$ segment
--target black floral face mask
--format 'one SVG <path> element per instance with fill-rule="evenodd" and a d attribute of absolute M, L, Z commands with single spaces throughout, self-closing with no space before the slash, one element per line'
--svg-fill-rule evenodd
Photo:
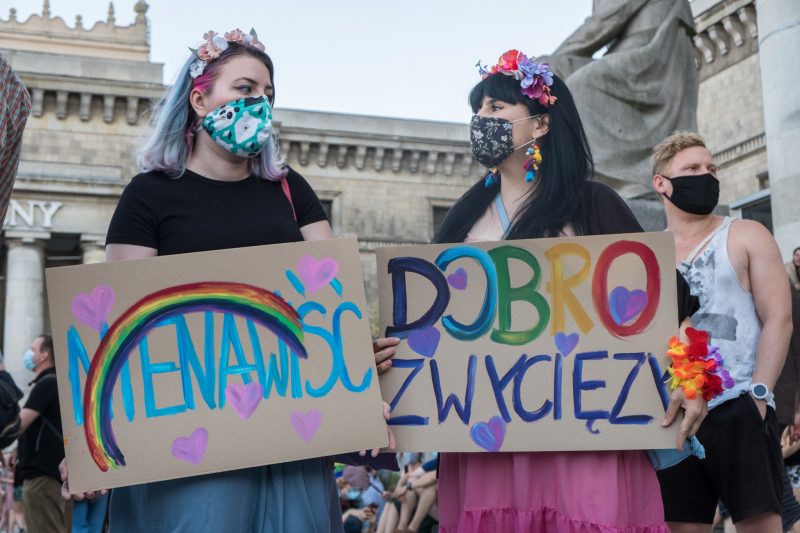
<path fill-rule="evenodd" d="M 475 157 L 480 163 L 489 168 L 496 168 L 516 150 L 530 144 L 533 140 L 517 148 L 513 147 L 513 139 L 512 135 L 513 123 L 535 117 L 540 115 L 527 117 L 511 121 L 505 119 L 473 115 L 470 125 L 471 149 Z"/>

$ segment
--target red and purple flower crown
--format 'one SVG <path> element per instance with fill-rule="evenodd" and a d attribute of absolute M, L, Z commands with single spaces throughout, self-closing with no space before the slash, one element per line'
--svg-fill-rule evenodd
<path fill-rule="evenodd" d="M 215 31 L 210 30 L 203 35 L 205 43 L 195 49 L 190 47 L 190 51 L 198 58 L 190 65 L 190 74 L 192 78 L 196 78 L 202 75 L 208 63 L 218 58 L 228 47 L 228 43 L 234 42 L 240 44 L 254 47 L 261 51 L 265 51 L 265 45 L 260 42 L 254 29 L 250 30 L 249 34 L 244 32 L 237 27 L 234 31 L 224 33 L 224 36 L 218 35 Z"/>
<path fill-rule="evenodd" d="M 547 63 L 538 62 L 534 56 L 530 58 L 516 49 L 512 49 L 501 55 L 497 64 L 488 69 L 479 61 L 476 65 L 482 78 L 485 79 L 489 76 L 498 73 L 513 77 L 520 82 L 522 94 L 530 98 L 536 100 L 544 106 L 549 107 L 556 102 L 557 98 L 551 94 L 550 89 L 553 83 L 553 74 Z"/>

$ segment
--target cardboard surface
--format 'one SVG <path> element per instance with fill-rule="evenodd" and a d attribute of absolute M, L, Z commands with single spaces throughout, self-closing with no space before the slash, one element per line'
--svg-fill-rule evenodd
<path fill-rule="evenodd" d="M 509 451 L 674 448 L 679 424 L 661 428 L 667 392 L 662 377 L 667 367 L 666 351 L 669 338 L 678 333 L 676 284 L 673 236 L 668 233 L 638 234 L 387 248 L 377 250 L 381 335 L 402 338 L 392 368 L 380 378 L 384 400 L 393 405 L 392 426 L 400 451 Z"/>
<path fill-rule="evenodd" d="M 74 492 L 142 483 L 380 447 L 388 444 L 374 362 L 357 244 L 354 238 L 235 249 L 149 259 L 48 269 L 46 274 L 70 487 Z"/>

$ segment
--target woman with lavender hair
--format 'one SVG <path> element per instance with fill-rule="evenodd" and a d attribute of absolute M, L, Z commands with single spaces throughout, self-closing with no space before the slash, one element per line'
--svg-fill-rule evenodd
<path fill-rule="evenodd" d="M 141 173 L 133 178 L 124 191 L 110 224 L 106 248 L 108 261 L 139 259 L 155 256 L 330 238 L 332 233 L 319 199 L 304 178 L 281 161 L 271 126 L 275 89 L 273 64 L 253 30 L 248 35 L 238 29 L 220 36 L 211 31 L 204 35 L 205 43 L 187 60 L 176 81 L 154 112 L 152 133 L 139 154 Z M 310 459 L 114 489 L 110 502 L 111 532 L 238 531 L 269 533 L 289 531 L 317 532 L 342 531 L 342 522 L 331 457 Z"/>

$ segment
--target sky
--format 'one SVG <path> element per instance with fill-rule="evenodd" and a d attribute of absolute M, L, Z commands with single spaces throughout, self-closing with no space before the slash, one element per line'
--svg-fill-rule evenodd
<path fill-rule="evenodd" d="M 238 27 L 245 31 L 255 28 L 275 64 L 276 107 L 464 123 L 471 117 L 466 94 L 479 79 L 475 65 L 479 59 L 491 65 L 507 49 L 516 48 L 531 56 L 549 54 L 591 14 L 592 0 L 489 0 L 403 0 L 293 0 L 150 0 L 147 15 L 151 24 L 151 61 L 164 64 L 164 83 L 171 83 L 188 55 L 188 47 L 201 44 L 203 33 L 210 29 L 222 33 Z M 73 26 L 77 14 L 82 15 L 84 28 L 91 28 L 96 21 L 106 20 L 109 0 L 50 0 L 51 13 Z M 31 13 L 41 13 L 43 0 L 0 0 L 0 18 L 7 21 L 9 8 L 16 7 L 18 20 L 25 21 Z M 114 0 L 117 25 L 130 25 L 135 17 L 133 6 L 137 0 Z"/>

